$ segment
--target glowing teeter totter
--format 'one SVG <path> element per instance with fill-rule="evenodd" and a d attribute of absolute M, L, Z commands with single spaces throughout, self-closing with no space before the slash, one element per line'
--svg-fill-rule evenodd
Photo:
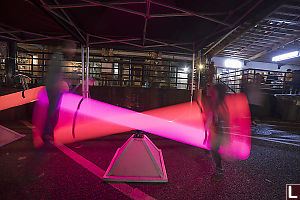
<path fill-rule="evenodd" d="M 64 93 L 60 102 L 59 119 L 54 131 L 54 141 L 56 145 L 95 138 L 118 133 L 134 130 L 139 130 L 143 131 L 180 142 L 206 149 L 210 149 L 210 144 L 206 139 L 211 137 L 209 131 L 205 137 L 204 117 L 196 103 L 184 103 L 148 111 L 140 113 L 91 99 L 84 99 L 80 96 L 69 93 Z M 221 147 L 220 152 L 224 157 L 234 159 L 247 159 L 250 153 L 251 144 L 250 137 L 251 132 L 250 127 L 250 113 L 246 97 L 242 94 L 235 94 L 225 97 L 228 107 L 230 122 L 230 141 Z M 105 174 L 104 179 L 110 180 L 135 181 L 149 181 L 141 179 L 127 174 L 124 179 L 119 175 L 110 173 L 110 169 L 118 169 L 124 172 L 131 167 L 136 171 L 135 165 L 131 165 L 132 161 L 128 162 L 121 162 L 118 158 L 125 156 L 121 153 L 128 150 L 127 145 L 123 145 L 117 152 L 109 168 Z M 48 101 L 45 91 L 40 94 L 35 110 L 33 122 L 36 127 L 34 131 L 34 137 L 38 138 L 43 130 L 43 121 L 45 117 L 47 101 Z M 140 143 L 134 143 L 137 149 L 150 149 L 149 156 L 160 167 L 162 176 L 157 179 L 151 179 L 150 181 L 161 182 L 166 182 L 166 177 L 163 172 L 164 170 L 163 162 L 158 161 L 162 159 L 157 155 L 159 151 L 151 141 L 144 136 Z M 137 139 L 133 135 L 125 144 Z M 122 169 L 118 167 L 118 163 L 128 168 Z M 156 154 L 156 159 L 152 155 Z M 141 145 L 146 143 L 143 148 Z"/>

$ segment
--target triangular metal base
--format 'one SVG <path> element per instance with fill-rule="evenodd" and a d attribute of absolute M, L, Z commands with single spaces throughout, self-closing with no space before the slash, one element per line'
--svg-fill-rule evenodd
<path fill-rule="evenodd" d="M 121 148 L 118 148 L 109 166 L 104 175 L 103 179 L 104 181 L 127 182 L 168 182 L 168 180 L 161 150 L 156 147 L 147 136 L 144 135 L 140 138 L 136 138 L 134 134 L 125 142 Z"/>
<path fill-rule="evenodd" d="M 22 135 L 16 132 L 5 127 L 0 125 L 0 147 L 1 147 L 5 145 L 15 141 L 19 139 L 24 137 L 26 135 Z"/>

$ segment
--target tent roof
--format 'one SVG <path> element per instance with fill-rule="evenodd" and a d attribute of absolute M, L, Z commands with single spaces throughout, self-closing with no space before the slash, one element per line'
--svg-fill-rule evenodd
<path fill-rule="evenodd" d="M 88 43 L 102 47 L 127 49 L 132 49 L 191 52 L 195 49 L 209 48 L 212 42 L 216 41 L 233 30 L 238 28 L 243 25 L 245 27 L 248 21 L 255 16 L 262 16 L 259 20 L 263 17 L 266 7 L 271 7 L 282 2 L 279 0 L 247 0 L 243 1 L 237 0 L 163 0 L 123 0 L 119 1 L 105 0 L 10 0 L 1 2 L 0 23 L 0 38 L 16 40 L 20 42 L 39 42 L 50 41 L 54 43 L 61 40 L 75 40 L 81 43 Z"/>

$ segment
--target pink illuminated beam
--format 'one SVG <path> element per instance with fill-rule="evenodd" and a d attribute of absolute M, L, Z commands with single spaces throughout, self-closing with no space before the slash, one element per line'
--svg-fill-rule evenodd
<path fill-rule="evenodd" d="M 84 99 L 82 103 L 78 112 L 78 116 L 82 115 L 83 116 L 99 120 L 108 122 L 113 124 L 117 124 L 132 129 L 137 129 L 181 142 L 204 148 L 207 148 L 207 146 L 203 145 L 204 135 L 200 132 L 204 132 L 203 127 L 203 122 L 199 113 L 198 112 L 199 119 L 197 120 L 199 128 L 179 123 L 176 123 L 176 120 L 172 118 L 168 119 L 163 119 L 158 117 L 136 112 L 91 99 Z M 77 105 L 70 102 L 79 102 L 81 99 L 81 97 L 76 95 L 70 94 L 65 94 L 62 99 L 61 108 L 62 109 L 67 112 L 73 112 L 77 110 Z M 188 104 L 186 105 L 195 109 L 198 109 L 196 104 Z M 56 131 L 55 138 L 59 142 L 59 136 Z M 64 137 L 66 135 L 60 135 Z"/>
<path fill-rule="evenodd" d="M 94 138 L 137 129 L 177 141 L 206 149 L 210 149 L 210 142 L 205 142 L 205 132 L 203 118 L 204 117 L 196 103 L 185 103 L 144 112 L 140 113 L 129 110 L 91 99 L 85 99 L 81 102 L 79 110 L 77 109 L 82 97 L 72 94 L 64 94 L 61 101 L 59 119 L 55 131 L 54 137 L 57 144 L 63 143 L 67 143 Z M 230 134 L 230 143 L 223 146 L 220 151 L 225 157 L 232 158 L 246 159 L 249 155 L 251 145 L 250 138 L 245 136 L 250 136 L 250 123 L 249 110 L 246 97 L 240 94 L 229 96 L 226 100 L 229 106 L 230 124 L 230 132 L 235 134 Z M 41 123 L 42 117 L 40 113 L 33 119 L 34 124 L 41 127 L 34 131 L 35 135 L 39 130 L 43 130 Z M 77 111 L 77 117 L 74 124 L 74 115 Z M 39 106 L 44 104 L 39 100 Z M 213 134 L 207 137 L 212 138 Z"/>

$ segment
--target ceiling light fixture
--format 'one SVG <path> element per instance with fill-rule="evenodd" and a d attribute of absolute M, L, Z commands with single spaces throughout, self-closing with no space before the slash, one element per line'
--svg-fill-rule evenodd
<path fill-rule="evenodd" d="M 272 57 L 272 61 L 276 62 L 279 61 L 285 60 L 293 58 L 298 57 L 300 56 L 299 53 L 299 51 L 295 51 L 291 52 L 279 55 L 278 56 Z"/>
<path fill-rule="evenodd" d="M 234 59 L 226 59 L 224 63 L 225 65 L 225 67 L 230 68 L 242 68 L 242 62 L 238 60 Z"/>

